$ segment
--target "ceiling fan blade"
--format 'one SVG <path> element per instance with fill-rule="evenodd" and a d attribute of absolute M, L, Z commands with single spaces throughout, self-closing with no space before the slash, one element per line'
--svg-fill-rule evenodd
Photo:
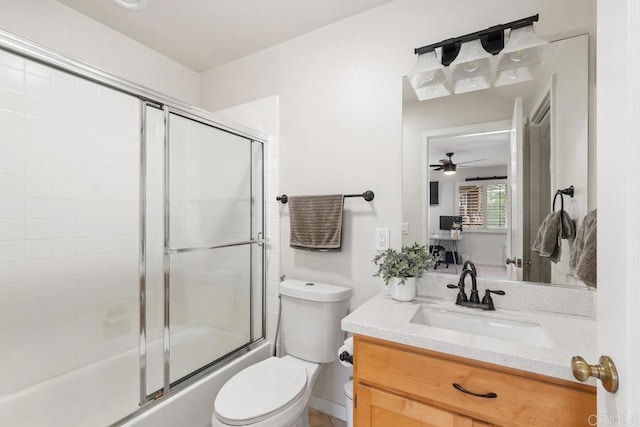
<path fill-rule="evenodd" d="M 457 165 L 459 165 L 469 163 L 481 161 L 488 160 L 486 159 L 476 159 L 476 160 L 461 162 L 457 163 Z"/>
<path fill-rule="evenodd" d="M 439 162 L 443 164 L 449 164 L 453 162 L 449 159 L 440 159 Z"/>
<path fill-rule="evenodd" d="M 431 164 L 428 166 L 433 167 L 441 167 L 444 165 L 440 164 Z"/>
<path fill-rule="evenodd" d="M 437 171 L 439 171 L 444 169 L 445 168 L 441 165 L 430 165 L 435 168 L 432 170 Z"/>

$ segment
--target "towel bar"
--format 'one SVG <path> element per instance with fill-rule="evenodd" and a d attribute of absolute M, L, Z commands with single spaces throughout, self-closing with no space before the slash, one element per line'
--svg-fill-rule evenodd
<path fill-rule="evenodd" d="M 345 194 L 344 197 L 363 197 L 366 201 L 370 201 L 369 202 L 373 200 L 375 195 L 374 195 L 373 191 L 369 190 L 368 190 L 361 194 Z M 288 196 L 285 194 L 276 197 L 276 200 L 281 202 L 282 204 L 286 204 L 288 201 Z"/>

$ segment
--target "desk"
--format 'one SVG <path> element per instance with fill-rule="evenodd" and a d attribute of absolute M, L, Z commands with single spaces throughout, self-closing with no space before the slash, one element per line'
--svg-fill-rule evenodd
<path fill-rule="evenodd" d="M 432 234 L 429 239 L 433 241 L 433 246 L 442 246 L 440 242 L 446 241 L 451 242 L 452 254 L 454 262 L 455 272 L 458 273 L 457 264 L 458 266 L 458 255 L 457 257 L 458 250 L 457 245 L 457 241 L 462 240 L 463 236 L 462 234 L 457 238 L 453 238 L 449 235 Z"/>

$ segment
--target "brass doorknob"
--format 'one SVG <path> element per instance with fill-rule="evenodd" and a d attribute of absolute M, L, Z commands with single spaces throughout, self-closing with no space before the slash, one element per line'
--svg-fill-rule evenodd
<path fill-rule="evenodd" d="M 600 379 L 605 390 L 614 393 L 618 390 L 618 374 L 613 361 L 609 356 L 600 356 L 598 365 L 589 365 L 581 356 L 573 356 L 571 361 L 573 376 L 581 382 L 587 381 L 590 377 L 594 377 Z"/>

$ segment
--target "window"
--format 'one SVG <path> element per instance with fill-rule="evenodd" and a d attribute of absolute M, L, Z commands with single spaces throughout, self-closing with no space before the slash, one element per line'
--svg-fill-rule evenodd
<path fill-rule="evenodd" d="M 508 202 L 507 184 L 506 180 L 496 180 L 494 181 L 485 181 L 481 183 L 459 183 L 456 185 L 457 191 L 458 214 L 462 217 L 463 228 L 466 230 L 506 230 L 508 227 L 508 220 L 507 216 Z"/>

